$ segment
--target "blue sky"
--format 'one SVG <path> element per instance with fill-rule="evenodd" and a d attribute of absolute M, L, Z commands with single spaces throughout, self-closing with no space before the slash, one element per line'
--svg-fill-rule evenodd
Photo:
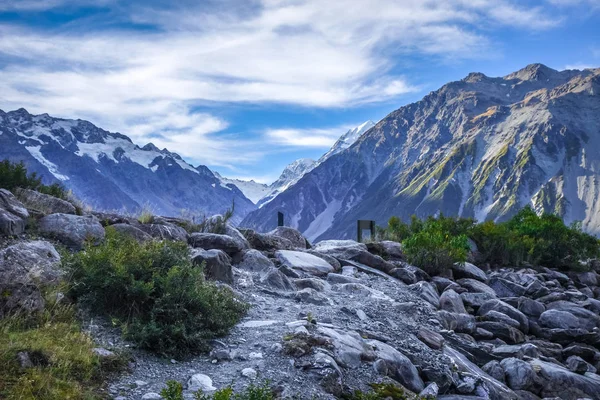
<path fill-rule="evenodd" d="M 150 142 L 177 152 L 193 164 L 205 164 L 226 176 L 272 182 L 286 164 L 300 157 L 318 158 L 344 131 L 369 119 L 376 121 L 401 106 L 417 100 L 449 81 L 457 80 L 474 71 L 500 77 L 536 61 L 557 69 L 600 67 L 600 0 L 541 0 L 537 1 L 489 0 L 255 0 L 249 1 L 143 0 L 0 0 L 0 109 L 9 110 L 24 107 L 34 113 L 48 113 L 57 117 L 86 119 L 106 129 L 123 133 L 141 145 Z"/>

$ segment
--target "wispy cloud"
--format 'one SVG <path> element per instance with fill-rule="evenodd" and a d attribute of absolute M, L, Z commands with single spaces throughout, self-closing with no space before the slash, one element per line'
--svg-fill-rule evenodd
<path fill-rule="evenodd" d="M 593 66 L 595 65 L 587 64 L 571 64 L 564 66 L 564 68 L 562 69 L 569 70 L 581 70 L 593 68 L 598 68 L 599 66 L 600 65 Z"/>
<path fill-rule="evenodd" d="M 317 148 L 326 149 L 330 148 L 341 135 L 355 126 L 343 125 L 326 129 L 315 128 L 303 129 L 285 128 L 287 129 L 269 129 L 264 132 L 264 135 L 267 140 L 273 143 L 287 146 Z"/>

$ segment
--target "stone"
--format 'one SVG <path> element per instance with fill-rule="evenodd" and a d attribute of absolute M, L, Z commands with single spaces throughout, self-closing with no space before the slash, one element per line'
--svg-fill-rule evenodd
<path fill-rule="evenodd" d="M 598 286 L 598 276 L 596 272 L 594 271 L 590 271 L 588 272 L 583 272 L 576 275 L 576 279 L 580 284 L 585 285 L 589 287 Z"/>
<path fill-rule="evenodd" d="M 241 232 L 247 240 L 251 248 L 261 251 L 269 252 L 273 252 L 279 250 L 291 250 L 295 248 L 291 241 L 282 237 L 269 234 L 264 234 L 256 232 L 250 229 L 244 229 L 246 230 L 241 230 Z"/>
<path fill-rule="evenodd" d="M 251 380 L 255 380 L 256 379 L 258 375 L 257 371 L 252 368 L 245 368 L 241 371 L 241 375 Z"/>
<path fill-rule="evenodd" d="M 152 236 L 148 234 L 140 229 L 132 225 L 124 223 L 118 223 L 110 226 L 114 230 L 122 234 L 133 237 L 136 240 L 141 243 L 146 242 L 152 240 Z"/>
<path fill-rule="evenodd" d="M 231 361 L 233 358 L 231 353 L 228 349 L 224 348 L 215 348 L 217 349 L 213 349 L 210 353 L 210 357 L 218 361 Z"/>
<path fill-rule="evenodd" d="M 524 361 L 514 358 L 505 358 L 500 363 L 504 371 L 506 383 L 512 390 L 529 390 L 535 383 L 536 375 L 531 365 Z"/>
<path fill-rule="evenodd" d="M 293 228 L 282 226 L 280 226 L 269 232 L 268 234 L 274 236 L 286 239 L 291 242 L 294 248 L 298 248 L 303 249 L 310 248 L 310 245 L 307 239 L 297 230 Z"/>
<path fill-rule="evenodd" d="M 22 351 L 17 353 L 17 360 L 21 369 L 33 368 L 34 366 L 33 362 L 31 360 L 29 353 L 25 351 Z"/>
<path fill-rule="evenodd" d="M 519 322 L 520 326 L 520 330 L 525 333 L 528 333 L 529 328 L 529 324 L 528 319 L 525 315 L 514 307 L 502 301 L 497 299 L 493 299 L 488 301 L 482 305 L 479 309 L 477 313 L 478 316 L 484 316 L 490 311 L 496 311 L 506 315 L 515 320 Z"/>
<path fill-rule="evenodd" d="M 259 272 L 268 270 L 274 267 L 274 263 L 259 251 L 254 249 L 251 249 L 244 251 L 241 262 L 236 265 L 237 268 L 253 272 Z"/>
<path fill-rule="evenodd" d="M 519 330 L 511 326 L 501 322 L 485 321 L 483 322 L 477 322 L 476 326 L 492 333 L 495 337 L 500 339 L 508 343 L 512 344 L 516 344 L 524 342 L 525 338 L 523 333 Z"/>
<path fill-rule="evenodd" d="M 418 339 L 424 343 L 431 348 L 437 350 L 441 349 L 444 343 L 444 339 L 442 335 L 431 330 L 426 328 L 420 328 L 417 335 Z"/>
<path fill-rule="evenodd" d="M 542 302 L 525 297 L 519 297 L 518 302 L 517 308 L 524 314 L 529 317 L 537 318 L 547 309 Z"/>
<path fill-rule="evenodd" d="M 388 371 L 393 371 L 392 377 L 402 384 L 405 387 L 414 392 L 421 392 L 424 388 L 424 384 L 418 373 L 416 368 L 409 359 L 397 350 L 386 344 L 376 340 L 370 340 L 366 343 L 371 346 L 372 346 L 377 358 L 385 361 Z"/>
<path fill-rule="evenodd" d="M 15 236 L 24 233 L 26 225 L 24 220 L 8 211 L 0 208 L 0 235 L 11 236 Z"/>
<path fill-rule="evenodd" d="M 422 281 L 408 286 L 409 288 L 423 299 L 434 306 L 434 307 L 438 308 L 440 303 L 440 298 L 435 285 L 428 282 Z"/>
<path fill-rule="evenodd" d="M 45 194 L 33 190 L 20 188 L 15 191 L 16 197 L 28 208 L 46 214 L 76 214 L 76 209 L 74 205 L 67 201 Z"/>
<path fill-rule="evenodd" d="M 500 322 L 508 325 L 518 329 L 520 328 L 519 322 L 511 318 L 507 315 L 493 310 L 489 310 L 485 315 L 481 316 L 481 320 L 485 321 L 489 321 Z"/>
<path fill-rule="evenodd" d="M 600 390 L 600 379 L 594 374 L 585 374 L 583 375 L 575 373 L 559 365 L 537 359 L 528 361 L 536 372 L 541 387 L 540 396 L 546 398 L 550 398 L 555 397 L 566 400 L 574 400 L 584 398 L 589 398 L 596 399 Z"/>
<path fill-rule="evenodd" d="M 458 284 L 472 293 L 485 293 L 496 298 L 497 296 L 494 290 L 486 284 L 475 279 L 467 278 L 463 278 L 456 281 Z"/>
<path fill-rule="evenodd" d="M 214 249 L 210 250 L 194 249 L 191 256 L 193 264 L 199 266 L 204 264 L 204 274 L 208 280 L 220 281 L 229 284 L 233 284 L 233 274 L 230 257 L 223 251 Z"/>
<path fill-rule="evenodd" d="M 217 388 L 213 386 L 212 379 L 208 376 L 204 374 L 195 374 L 190 377 L 187 383 L 187 390 L 192 391 L 196 391 L 201 390 L 205 393 L 209 393 L 215 391 Z"/>
<path fill-rule="evenodd" d="M 456 279 L 466 278 L 473 279 L 483 282 L 487 281 L 488 277 L 487 277 L 486 273 L 476 266 L 468 262 L 463 263 L 456 263 L 452 266 L 452 270 L 453 274 Z"/>
<path fill-rule="evenodd" d="M 266 286 L 276 289 L 286 291 L 291 291 L 296 290 L 294 286 L 287 276 L 280 271 L 279 269 L 275 268 L 271 268 L 262 274 L 260 279 L 260 283 Z"/>
<path fill-rule="evenodd" d="M 595 373 L 595 368 L 593 367 L 580 357 L 573 355 L 569 357 L 565 362 L 565 366 L 570 370 L 574 372 L 579 374 L 583 374 L 591 370 Z"/>
<path fill-rule="evenodd" d="M 489 287 L 493 289 L 497 296 L 501 298 L 510 297 L 515 297 L 524 296 L 526 292 L 526 288 L 520 285 L 503 278 L 495 276 L 490 278 L 487 284 Z"/>
<path fill-rule="evenodd" d="M 306 288 L 296 292 L 295 299 L 302 302 L 307 303 L 319 305 L 324 305 L 329 304 L 329 299 L 315 290 L 311 288 Z"/>
<path fill-rule="evenodd" d="M 333 273 L 329 273 L 327 276 L 327 282 L 334 284 L 356 283 L 360 283 L 360 279 L 345 275 L 341 274 Z"/>
<path fill-rule="evenodd" d="M 600 360 L 600 353 L 592 346 L 584 344 L 575 343 L 570 345 L 562 350 L 562 356 L 565 358 L 575 355 L 580 357 L 585 360 L 591 363 L 595 362 L 596 360 Z"/>
<path fill-rule="evenodd" d="M 230 255 L 232 255 L 241 252 L 243 249 L 239 242 L 227 235 L 210 233 L 192 233 L 189 237 L 188 243 L 195 248 L 201 248 L 206 250 L 215 249 L 221 250 Z"/>
<path fill-rule="evenodd" d="M 557 310 L 547 310 L 540 315 L 539 322 L 541 326 L 552 329 L 556 328 L 559 329 L 578 329 L 581 325 L 579 319 L 569 312 L 565 311 Z"/>
<path fill-rule="evenodd" d="M 417 282 L 417 278 L 415 274 L 413 272 L 406 268 L 393 268 L 389 273 L 389 275 L 395 278 L 400 280 L 406 284 L 411 285 L 409 284 L 414 284 Z"/>
<path fill-rule="evenodd" d="M 141 399 L 144 400 L 161 400 L 163 399 L 161 395 L 157 393 L 153 392 L 149 392 L 149 393 L 144 394 Z"/>
<path fill-rule="evenodd" d="M 366 245 L 350 240 L 325 240 L 316 244 L 313 249 L 318 252 L 332 256 L 340 260 L 348 260 L 357 262 L 386 273 L 388 273 L 395 268 L 395 265 L 389 262 L 385 261 L 382 257 L 369 253 Z"/>
<path fill-rule="evenodd" d="M 443 292 L 439 298 L 439 305 L 441 309 L 449 312 L 466 314 L 467 313 L 464 306 L 461 296 L 454 291 L 455 290 L 450 289 Z"/>
<path fill-rule="evenodd" d="M 482 366 L 482 370 L 492 377 L 500 382 L 505 383 L 505 377 L 504 370 L 499 361 L 493 360 Z"/>
<path fill-rule="evenodd" d="M 10 213 L 20 218 L 25 220 L 29 217 L 29 213 L 23 204 L 9 191 L 5 189 L 0 189 L 0 209 L 4 209 Z"/>
<path fill-rule="evenodd" d="M 55 283 L 64 275 L 60 268 L 61 258 L 59 254 L 51 243 L 44 241 L 28 241 L 15 244 L 0 250 L 0 308 L 0 318 L 9 313 L 15 311 L 35 312 L 43 310 L 45 302 L 39 287 Z"/>
<path fill-rule="evenodd" d="M 433 382 L 429 384 L 418 394 L 419 399 L 420 398 L 425 398 L 423 399 L 430 398 L 437 398 L 439 391 L 439 387 L 437 383 Z"/>
<path fill-rule="evenodd" d="M 496 298 L 495 294 L 491 295 L 486 293 L 461 293 L 460 296 L 463 302 L 466 307 L 470 307 L 474 309 L 480 308 L 484 303 L 488 301 Z"/>
<path fill-rule="evenodd" d="M 109 359 L 113 358 L 113 359 L 117 357 L 117 355 L 113 352 L 104 348 L 94 348 L 93 347 L 92 352 L 100 358 L 105 359 Z"/>
<path fill-rule="evenodd" d="M 319 252 L 312 249 L 307 249 L 306 252 L 315 256 L 321 258 L 327 262 L 333 267 L 336 272 L 340 271 L 342 268 L 341 264 L 335 257 L 325 254 Z"/>
<path fill-rule="evenodd" d="M 471 315 L 465 313 L 461 314 L 455 313 L 451 313 L 443 310 L 439 310 L 437 314 L 438 319 L 443 327 L 448 330 L 452 330 L 461 333 L 465 333 L 469 334 L 474 333 L 477 327 L 475 317 Z"/>
<path fill-rule="evenodd" d="M 104 240 L 105 234 L 105 230 L 95 217 L 91 216 L 80 216 L 68 214 L 51 214 L 39 220 L 39 231 L 44 236 L 54 238 L 58 240 L 67 246 L 77 250 L 82 250 L 86 242 L 97 244 Z"/>
<path fill-rule="evenodd" d="M 496 347 L 492 350 L 492 354 L 502 358 L 507 358 L 512 357 L 522 359 L 526 356 L 533 358 L 539 358 L 541 354 L 540 350 L 533 344 L 529 343 L 525 343 L 520 345 L 501 345 Z"/>
<path fill-rule="evenodd" d="M 327 262 L 322 259 L 311 254 L 297 251 L 285 250 L 280 250 L 275 252 L 275 257 L 284 265 L 292 269 L 299 270 L 317 276 L 325 276 L 329 273 L 334 272 L 333 267 Z"/>
<path fill-rule="evenodd" d="M 326 282 L 322 280 L 314 278 L 306 278 L 304 279 L 296 279 L 294 282 L 295 286 L 299 289 L 311 288 L 319 292 L 322 292 L 330 288 L 330 285 Z"/>

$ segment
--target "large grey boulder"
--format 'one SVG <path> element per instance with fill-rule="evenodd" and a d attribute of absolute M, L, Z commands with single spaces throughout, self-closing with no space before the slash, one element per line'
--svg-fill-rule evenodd
<path fill-rule="evenodd" d="M 21 310 L 29 312 L 40 311 L 44 308 L 44 300 L 40 291 L 43 286 L 58 281 L 63 274 L 60 268 L 60 256 L 52 244 L 44 241 L 33 241 L 29 242 L 21 242 L 0 250 L 0 307 L 0 318 L 7 313 L 12 311 Z"/>
<path fill-rule="evenodd" d="M 483 282 L 485 282 L 488 278 L 485 272 L 476 266 L 468 262 L 463 263 L 456 263 L 452 266 L 453 276 L 457 279 L 465 278 L 474 279 Z"/>
<path fill-rule="evenodd" d="M 8 211 L 0 208 L 0 235 L 13 236 L 22 234 L 25 230 L 26 225 L 24 220 Z"/>
<path fill-rule="evenodd" d="M 227 254 L 221 250 L 215 249 L 208 250 L 198 249 L 194 249 L 192 256 L 192 262 L 196 265 L 200 265 L 204 262 L 204 274 L 208 280 L 220 281 L 229 284 L 233 284 L 233 275 L 231 263 L 231 260 Z"/>
<path fill-rule="evenodd" d="M 536 379 L 536 375 L 534 370 L 530 364 L 517 358 L 505 358 L 500 363 L 504 371 L 506 384 L 513 390 L 528 390 L 534 386 Z"/>
<path fill-rule="evenodd" d="M 497 298 L 496 292 L 486 284 L 475 279 L 467 278 L 463 278 L 456 281 L 458 284 L 472 293 L 485 293 L 490 295 Z"/>
<path fill-rule="evenodd" d="M 543 303 L 526 297 L 520 297 L 518 300 L 517 307 L 519 311 L 523 312 L 526 316 L 534 318 L 538 318 L 546 309 Z"/>
<path fill-rule="evenodd" d="M 321 258 L 327 262 L 333 267 L 335 271 L 340 271 L 342 268 L 341 264 L 335 257 L 325 254 L 319 252 L 312 249 L 307 249 L 306 252 L 315 256 Z"/>
<path fill-rule="evenodd" d="M 456 313 L 461 313 L 465 314 L 467 313 L 464 306 L 461 296 L 451 289 L 450 289 L 443 292 L 439 299 L 439 305 L 441 309 L 449 312 Z"/>
<path fill-rule="evenodd" d="M 68 214 L 51 214 L 39 220 L 39 232 L 44 236 L 54 238 L 60 241 L 67 246 L 76 249 L 82 249 L 87 240 L 95 244 L 101 243 L 105 236 L 105 230 L 95 217 L 91 216 L 80 216 Z"/>
<path fill-rule="evenodd" d="M 295 290 L 295 288 L 293 284 L 286 275 L 282 273 L 279 269 L 273 267 L 263 272 L 260 278 L 260 283 L 263 285 L 274 289 L 286 291 L 287 292 Z"/>
<path fill-rule="evenodd" d="M 551 303 L 546 306 L 548 310 L 555 310 L 566 311 L 572 314 L 579 320 L 581 329 L 585 329 L 591 331 L 595 328 L 600 327 L 600 318 L 594 311 L 588 310 L 577 304 L 569 301 L 557 301 Z"/>
<path fill-rule="evenodd" d="M 268 270 L 274 267 L 273 262 L 259 251 L 254 249 L 244 251 L 241 262 L 236 265 L 237 268 L 253 272 L 258 272 Z"/>
<path fill-rule="evenodd" d="M 491 295 L 486 293 L 461 293 L 460 295 L 464 305 L 476 309 L 480 308 L 484 303 L 497 297 L 495 295 Z"/>
<path fill-rule="evenodd" d="M 333 266 L 324 260 L 311 254 L 303 252 L 288 250 L 280 250 L 275 252 L 275 257 L 285 266 L 292 269 L 301 271 L 318 276 L 325 276 L 329 273 L 334 272 Z"/>
<path fill-rule="evenodd" d="M 387 370 L 392 373 L 390 375 L 405 387 L 414 392 L 419 393 L 424 389 L 424 382 L 420 377 L 416 368 L 409 359 L 397 350 L 386 344 L 376 340 L 370 340 L 366 343 L 372 347 L 378 360 L 382 360 L 386 363 Z"/>
<path fill-rule="evenodd" d="M 527 317 L 521 312 L 514 307 L 502 301 L 497 299 L 493 299 L 488 301 L 481 306 L 476 314 L 480 316 L 484 316 L 490 311 L 496 311 L 502 313 L 519 322 L 520 326 L 520 330 L 525 333 L 528 333 L 529 327 L 529 322 Z"/>
<path fill-rule="evenodd" d="M 308 241 L 298 230 L 288 227 L 280 226 L 267 233 L 270 235 L 283 238 L 289 240 L 295 248 L 306 249 L 311 247 Z"/>
<path fill-rule="evenodd" d="M 561 310 L 551 309 L 544 312 L 540 315 L 539 322 L 541 326 L 551 329 L 577 329 L 590 330 L 590 321 L 586 321 L 585 319 L 581 319 L 572 314 L 571 312 Z"/>
<path fill-rule="evenodd" d="M 541 397 L 548 398 L 559 398 L 565 400 L 575 400 L 584 398 L 597 399 L 600 392 L 600 377 L 595 374 L 586 373 L 585 375 L 578 374 L 556 364 L 537 359 L 529 360 L 529 363 L 537 373 L 537 378 L 539 379 L 541 387 Z"/>
<path fill-rule="evenodd" d="M 121 234 L 129 236 L 141 243 L 146 242 L 152 240 L 152 236 L 148 234 L 140 229 L 132 225 L 125 223 L 118 223 L 110 226 L 110 228 Z"/>
<path fill-rule="evenodd" d="M 189 244 L 195 248 L 201 248 L 206 250 L 215 249 L 222 250 L 230 255 L 241 252 L 243 249 L 238 242 L 228 235 L 209 233 L 192 233 L 189 237 Z"/>
<path fill-rule="evenodd" d="M 245 250 L 246 249 L 250 249 L 250 245 L 248 241 L 240 231 L 235 227 L 228 222 L 227 222 L 225 226 L 225 234 L 229 236 L 238 243 L 239 247 Z"/>
<path fill-rule="evenodd" d="M 67 201 L 29 189 L 22 189 L 20 188 L 15 191 L 15 194 L 20 201 L 28 208 L 38 211 L 44 214 L 76 214 L 76 209 L 74 205 Z"/>
<path fill-rule="evenodd" d="M 409 288 L 423 299 L 434 306 L 434 307 L 438 308 L 440 304 L 440 298 L 435 285 L 429 282 L 422 281 L 408 286 Z"/>
<path fill-rule="evenodd" d="M 188 237 L 187 231 L 181 227 L 176 225 L 172 223 L 164 222 L 165 223 L 160 223 L 142 224 L 138 225 L 139 228 L 151 236 L 157 239 L 162 240 L 180 241 L 184 242 L 187 241 Z"/>
<path fill-rule="evenodd" d="M 340 260 L 348 260 L 357 262 L 386 273 L 390 273 L 396 266 L 390 262 L 386 261 L 381 257 L 370 253 L 365 244 L 350 240 L 325 240 L 314 245 L 313 249 L 318 252 L 332 256 Z"/>
<path fill-rule="evenodd" d="M 524 334 L 519 330 L 507 324 L 502 322 L 490 321 L 485 321 L 481 322 L 477 322 L 477 328 L 480 328 L 492 333 L 494 337 L 498 338 L 510 344 L 516 344 L 524 342 L 525 338 Z"/>
<path fill-rule="evenodd" d="M 294 246 L 291 241 L 283 237 L 270 234 L 265 234 L 256 232 L 250 229 L 242 229 L 240 231 L 249 243 L 250 247 L 259 250 L 259 251 L 272 252 L 279 250 L 290 250 L 294 248 Z"/>
<path fill-rule="evenodd" d="M 4 209 L 14 215 L 22 219 L 26 219 L 29 217 L 29 213 L 23 204 L 9 191 L 5 189 L 0 189 L 0 209 Z"/>
<path fill-rule="evenodd" d="M 471 334 L 475 332 L 476 328 L 476 321 L 474 316 L 464 313 L 461 314 L 457 313 L 453 313 L 442 310 L 437 312 L 437 318 L 443 327 L 447 330 L 451 330 L 455 331 L 459 333 L 464 333 Z"/>

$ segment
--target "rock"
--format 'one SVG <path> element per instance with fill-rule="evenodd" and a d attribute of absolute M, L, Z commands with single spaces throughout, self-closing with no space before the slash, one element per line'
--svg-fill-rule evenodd
<path fill-rule="evenodd" d="M 231 361 L 233 358 L 231 353 L 228 349 L 224 348 L 215 348 L 217 349 L 213 349 L 210 353 L 210 358 L 219 361 Z"/>
<path fill-rule="evenodd" d="M 439 295 L 435 286 L 428 282 L 422 281 L 408 286 L 411 290 L 417 294 L 423 299 L 431 304 L 438 309 L 440 303 L 440 299 Z"/>
<path fill-rule="evenodd" d="M 330 288 L 329 284 L 322 280 L 314 278 L 308 278 L 304 279 L 296 279 L 294 282 L 295 286 L 299 289 L 311 288 L 319 292 L 322 292 Z"/>
<path fill-rule="evenodd" d="M 539 379 L 541 388 L 540 397 L 557 397 L 564 400 L 574 400 L 584 398 L 597 398 L 600 391 L 600 379 L 594 374 L 589 374 L 581 375 L 555 364 L 537 359 L 529 360 L 529 363 L 537 373 L 537 378 Z"/>
<path fill-rule="evenodd" d="M 76 214 L 76 210 L 75 206 L 67 201 L 45 194 L 33 190 L 20 188 L 15 191 L 16 197 L 28 208 L 35 210 L 44 214 Z"/>
<path fill-rule="evenodd" d="M 533 358 L 539 358 L 541 354 L 537 346 L 530 343 L 526 343 L 521 345 L 501 345 L 496 347 L 492 350 L 492 354 L 502 358 L 508 358 L 512 357 L 521 359 L 527 356 Z"/>
<path fill-rule="evenodd" d="M 286 239 L 291 242 L 294 248 L 298 248 L 303 249 L 310 248 L 308 241 L 298 230 L 288 227 L 280 226 L 269 232 L 268 234 L 274 236 Z"/>
<path fill-rule="evenodd" d="M 465 333 L 472 334 L 477 329 L 475 317 L 467 314 L 462 314 L 452 313 L 442 310 L 437 313 L 438 319 L 443 327 L 448 330 L 453 330 L 460 333 Z"/>
<path fill-rule="evenodd" d="M 389 275 L 404 282 L 404 283 L 409 285 L 417 282 L 417 278 L 415 274 L 411 271 L 405 268 L 393 268 L 389 273 Z"/>
<path fill-rule="evenodd" d="M 439 334 L 429 329 L 425 328 L 420 328 L 418 332 L 417 337 L 424 343 L 431 348 L 437 350 L 441 349 L 444 343 L 444 338 Z"/>
<path fill-rule="evenodd" d="M 311 288 L 306 288 L 297 292 L 295 296 L 296 300 L 306 303 L 314 304 L 319 305 L 324 305 L 329 304 L 329 299 L 315 290 Z"/>
<path fill-rule="evenodd" d="M 524 314 L 529 317 L 538 318 L 546 309 L 543 303 L 526 297 L 520 297 L 518 300 L 518 304 L 517 308 Z"/>
<path fill-rule="evenodd" d="M 257 371 L 252 368 L 245 368 L 241 371 L 241 375 L 251 380 L 255 380 L 257 377 Z"/>
<path fill-rule="evenodd" d="M 251 249 L 244 252 L 240 263 L 236 265 L 237 268 L 249 271 L 255 272 L 260 271 L 265 271 L 274 268 L 274 263 L 270 260 L 259 251 L 254 249 Z"/>
<path fill-rule="evenodd" d="M 149 392 L 149 393 L 144 394 L 141 399 L 144 400 L 161 400 L 163 399 L 161 395 L 157 393 L 153 392 Z"/>
<path fill-rule="evenodd" d="M 195 248 L 200 248 L 208 250 L 211 249 L 216 249 L 221 250 L 230 255 L 233 255 L 242 251 L 243 249 L 238 241 L 227 235 L 210 233 L 192 233 L 189 237 L 188 243 Z"/>
<path fill-rule="evenodd" d="M 468 262 L 463 263 L 455 263 L 452 267 L 453 274 L 456 279 L 466 278 L 473 279 L 483 282 L 487 281 L 488 277 L 487 277 L 486 273 L 476 266 Z"/>
<path fill-rule="evenodd" d="M 193 374 L 189 379 L 187 383 L 187 390 L 192 391 L 196 391 L 201 390 L 205 393 L 209 393 L 214 391 L 217 389 L 213 385 L 212 379 L 208 376 L 203 374 Z"/>
<path fill-rule="evenodd" d="M 49 237 L 55 238 L 71 248 L 78 249 L 82 249 L 87 240 L 96 245 L 105 238 L 105 230 L 95 217 L 91 216 L 80 216 L 68 214 L 51 214 L 39 220 L 39 230 L 42 235 Z"/>
<path fill-rule="evenodd" d="M 424 384 L 418 373 L 417 369 L 407 357 L 392 347 L 386 344 L 376 340 L 371 340 L 366 343 L 371 346 L 372 346 L 377 358 L 385 361 L 388 371 L 393 371 L 392 377 L 402 384 L 405 387 L 414 392 L 421 392 L 424 388 Z"/>
<path fill-rule="evenodd" d="M 20 218 L 25 220 L 29 217 L 29 213 L 23 204 L 9 191 L 5 189 L 0 189 L 0 209 L 4 209 L 10 213 Z"/>
<path fill-rule="evenodd" d="M 361 321 L 365 321 L 369 320 L 369 318 L 363 310 L 359 309 L 357 309 L 356 312 L 356 314 Z"/>
<path fill-rule="evenodd" d="M 230 237 L 239 244 L 237 245 L 244 250 L 250 249 L 250 245 L 248 241 L 242 233 L 228 222 L 225 225 L 225 234 Z"/>
<path fill-rule="evenodd" d="M 482 370 L 492 377 L 500 382 L 505 383 L 505 377 L 504 370 L 499 361 L 493 360 L 483 365 Z"/>
<path fill-rule="evenodd" d="M 527 317 L 521 312 L 515 308 L 508 304 L 500 300 L 494 299 L 495 300 L 490 300 L 483 304 L 478 310 L 477 315 L 481 316 L 485 316 L 489 311 L 496 311 L 506 315 L 515 320 L 519 322 L 520 326 L 520 330 L 525 333 L 528 333 L 529 327 L 529 323 Z"/>
<path fill-rule="evenodd" d="M 228 255 L 223 251 L 214 249 L 210 250 L 194 249 L 192 253 L 192 262 L 198 266 L 204 263 L 204 274 L 208 280 L 220 281 L 229 284 L 233 284 L 233 275 L 231 261 Z"/>
<path fill-rule="evenodd" d="M 503 340 L 508 343 L 512 344 L 516 344 L 521 343 L 525 340 L 523 333 L 519 330 L 511 326 L 501 322 L 486 321 L 482 322 L 477 322 L 477 328 L 481 328 L 490 332 L 497 338 Z"/>
<path fill-rule="evenodd" d="M 141 243 L 146 242 L 152 240 L 152 236 L 148 234 L 140 229 L 132 225 L 124 223 L 111 224 L 111 228 L 120 233 L 132 237 L 136 240 Z"/>
<path fill-rule="evenodd" d="M 314 250 L 334 257 L 340 260 L 349 260 L 357 262 L 386 273 L 388 273 L 395 268 L 395 265 L 378 256 L 369 253 L 366 245 L 350 240 L 326 240 L 318 243 L 314 246 Z"/>
<path fill-rule="evenodd" d="M 598 277 L 597 273 L 594 271 L 588 271 L 590 272 L 585 272 L 577 274 L 576 277 L 577 280 L 580 284 L 585 285 L 589 287 L 598 286 Z"/>
<path fill-rule="evenodd" d="M 241 232 L 247 240 L 252 248 L 262 251 L 271 252 L 279 250 L 290 250 L 294 248 L 294 245 L 289 240 L 282 237 L 269 234 L 265 234 L 259 233 L 249 229 L 241 230 Z"/>
<path fill-rule="evenodd" d="M 541 326 L 552 329 L 554 328 L 561 329 L 577 329 L 581 327 L 579 319 L 569 312 L 565 311 L 557 310 L 547 310 L 540 315 L 539 322 Z"/>
<path fill-rule="evenodd" d="M 368 345 L 358 333 L 353 331 L 345 332 L 322 326 L 318 326 L 318 332 L 329 339 L 331 343 L 335 357 L 335 361 L 341 366 L 347 368 L 356 368 L 360 366 L 362 361 L 375 361 L 377 357 L 372 347 Z"/>
<path fill-rule="evenodd" d="M 582 307 L 579 305 L 569 301 L 558 301 L 547 304 L 547 310 L 557 310 L 564 311 L 568 312 L 577 318 L 579 322 L 579 328 L 591 331 L 596 328 L 600 327 L 600 317 L 595 313 Z"/>
<path fill-rule="evenodd" d="M 465 306 L 470 307 L 476 309 L 480 308 L 484 303 L 488 301 L 496 298 L 495 294 L 491 295 L 486 293 L 461 293 L 460 296 Z"/>
<path fill-rule="evenodd" d="M 340 274 L 333 273 L 329 273 L 327 276 L 327 281 L 332 284 L 336 284 L 355 283 L 360 283 L 360 279 Z"/>
<path fill-rule="evenodd" d="M 320 276 L 324 276 L 334 271 L 333 267 L 327 262 L 320 258 L 307 253 L 287 250 L 280 250 L 275 252 L 275 255 L 280 262 L 287 267 L 314 275 Z"/>
<path fill-rule="evenodd" d="M 306 252 L 315 256 L 321 258 L 327 262 L 333 267 L 336 272 L 341 270 L 342 268 L 341 263 L 334 257 L 324 254 L 321 253 L 312 249 L 307 249 Z"/>
<path fill-rule="evenodd" d="M 431 278 L 431 282 L 435 285 L 438 291 L 438 293 L 441 293 L 448 288 L 453 289 L 453 291 L 456 286 L 458 286 L 455 282 L 450 279 L 443 277 L 437 276 L 435 276 Z"/>
<path fill-rule="evenodd" d="M 449 312 L 456 313 L 461 313 L 466 314 L 466 311 L 460 295 L 455 292 L 455 291 L 451 289 L 443 292 L 439 299 L 439 305 L 441 309 Z"/>
<path fill-rule="evenodd" d="M 434 382 L 433 382 L 429 384 L 419 393 L 418 397 L 421 398 L 437 398 L 439 391 L 439 386 Z"/>
<path fill-rule="evenodd" d="M 32 241 L 30 242 L 21 242 L 0 250 L 0 308 L 0 318 L 10 312 L 20 310 L 28 312 L 42 311 L 45 303 L 39 288 L 55 283 L 64 274 L 60 269 L 60 256 L 52 244 L 44 241 Z"/>
<path fill-rule="evenodd" d="M 22 234 L 25 230 L 25 221 L 21 218 L 15 215 L 4 209 L 0 208 L 0 235 L 13 236 Z"/>
<path fill-rule="evenodd" d="M 34 366 L 33 362 L 31 360 L 29 353 L 25 351 L 22 351 L 17 353 L 17 360 L 21 369 L 33 368 Z"/>
<path fill-rule="evenodd" d="M 595 374 L 595 368 L 589 364 L 584 360 L 580 357 L 573 355 L 569 356 L 565 362 L 565 366 L 570 370 L 574 372 L 579 374 L 583 374 L 589 371 L 593 371 Z"/>
<path fill-rule="evenodd" d="M 113 352 L 104 348 L 94 348 L 93 347 L 92 352 L 100 358 L 105 359 L 113 359 L 117 357 L 117 355 Z"/>
<path fill-rule="evenodd" d="M 526 295 L 526 288 L 518 284 L 512 282 L 500 277 L 496 276 L 489 279 L 488 286 L 492 288 L 498 297 L 502 298 L 509 297 L 518 297 Z"/>
<path fill-rule="evenodd" d="M 493 310 L 491 310 L 481 317 L 481 320 L 485 321 L 489 321 L 500 322 L 508 325 L 517 329 L 521 328 L 519 322 L 511 318 L 507 315 Z"/>
<path fill-rule="evenodd" d="M 565 358 L 575 355 L 580 357 L 585 360 L 591 363 L 595 362 L 596 360 L 600 360 L 600 353 L 592 346 L 584 344 L 579 344 L 575 343 L 570 345 L 562 350 L 562 356 Z"/>
<path fill-rule="evenodd" d="M 505 358 L 500 363 L 504 371 L 506 383 L 512 390 L 527 390 L 533 387 L 536 379 L 536 375 L 531 365 L 524 361 L 514 358 Z"/>
<path fill-rule="evenodd" d="M 490 287 L 484 283 L 474 279 L 466 278 L 457 280 L 457 283 L 472 293 L 485 293 L 491 296 L 496 297 L 496 292 Z"/>
<path fill-rule="evenodd" d="M 285 275 L 279 270 L 275 268 L 271 268 L 263 273 L 260 279 L 261 284 L 268 286 L 275 289 L 286 291 L 291 291 L 296 290 L 294 286 L 286 275 Z"/>

